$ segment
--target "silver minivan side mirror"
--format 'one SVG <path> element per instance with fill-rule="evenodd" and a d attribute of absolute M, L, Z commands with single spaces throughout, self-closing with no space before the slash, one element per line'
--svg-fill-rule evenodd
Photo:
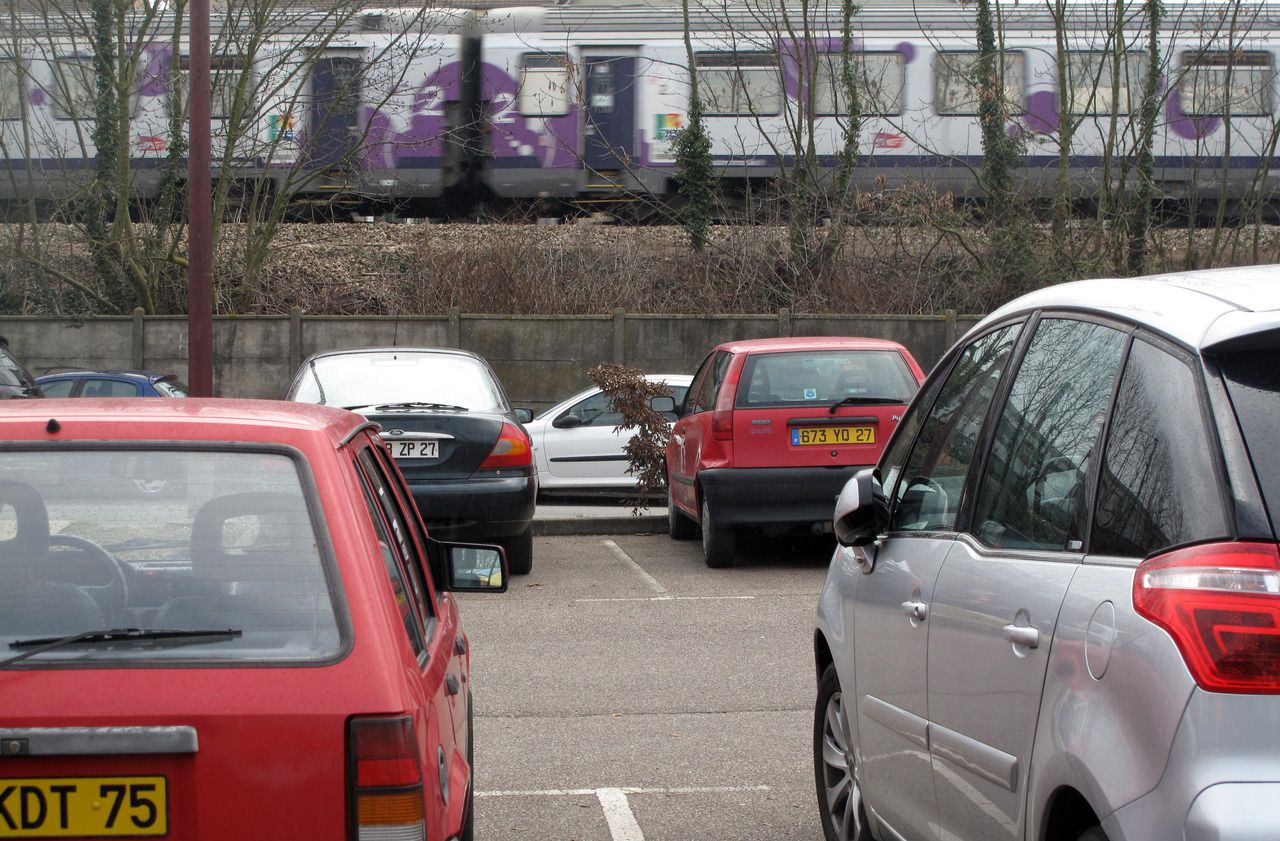
<path fill-rule="evenodd" d="M 886 527 L 884 499 L 880 496 L 874 469 L 868 468 L 858 472 L 846 482 L 837 499 L 833 521 L 835 535 L 840 545 L 853 547 L 864 546 L 874 542 Z"/>

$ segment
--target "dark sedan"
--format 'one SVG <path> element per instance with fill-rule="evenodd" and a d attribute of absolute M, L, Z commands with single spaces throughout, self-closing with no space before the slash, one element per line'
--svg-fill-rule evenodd
<path fill-rule="evenodd" d="M 481 357 L 461 350 L 426 348 L 370 348 L 317 353 L 302 364 L 285 396 L 289 400 L 335 406 L 358 412 L 381 426 L 381 436 L 407 481 L 430 532 L 446 540 L 497 543 L 505 547 L 512 574 L 527 574 L 532 568 L 532 519 L 538 486 L 530 441 L 523 424 L 533 417 L 529 409 L 513 409 L 493 371 Z"/>

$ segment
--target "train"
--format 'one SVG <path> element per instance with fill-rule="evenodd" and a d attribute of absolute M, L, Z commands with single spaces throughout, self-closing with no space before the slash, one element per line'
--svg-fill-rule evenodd
<path fill-rule="evenodd" d="M 304 204 L 343 208 L 343 213 L 428 216 L 506 202 L 581 209 L 660 204 L 678 196 L 675 140 L 688 123 L 691 81 L 695 77 L 722 197 L 758 195 L 785 183 L 803 162 L 828 178 L 837 165 L 850 118 L 843 73 L 846 45 L 860 105 L 853 187 L 871 192 L 918 184 L 955 198 L 982 198 L 976 6 L 968 2 L 870 0 L 857 11 L 846 34 L 841 6 L 728 0 L 569 1 L 537 6 L 351 8 L 347 13 L 282 5 L 246 24 L 227 6 L 214 14 L 213 99 L 214 178 Z M 1026 195 L 1044 198 L 1067 187 L 1074 199 L 1132 185 L 1145 79 L 1151 71 L 1146 3 L 996 3 L 1006 133 L 1018 143 L 1017 185 Z M 1277 62 L 1280 7 L 1267 3 L 1167 3 L 1155 40 L 1160 50 L 1152 189 L 1159 200 L 1229 199 L 1275 205 L 1277 197 Z M 0 203 L 57 206 L 81 196 L 95 168 L 95 76 L 88 24 L 21 11 L 0 31 Z M 180 137 L 187 54 L 181 25 L 160 6 L 134 24 L 117 57 L 131 196 L 142 202 L 159 192 L 175 136 Z"/>

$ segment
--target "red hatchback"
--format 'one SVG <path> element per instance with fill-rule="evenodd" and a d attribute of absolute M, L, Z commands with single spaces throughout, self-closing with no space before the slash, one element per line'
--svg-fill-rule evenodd
<path fill-rule="evenodd" d="M 682 405 L 666 450 L 669 526 L 673 539 L 693 538 L 700 524 L 706 563 L 715 568 L 734 563 L 738 532 L 750 526 L 775 534 L 792 528 L 829 526 L 835 498 L 849 477 L 862 467 L 874 464 L 925 374 L 909 352 L 896 342 L 863 338 L 799 337 L 730 342 L 716 347 L 702 363 Z"/>
<path fill-rule="evenodd" d="M 0 422 L 0 838 L 112 837 L 194 839 L 464 839 L 472 836 L 471 701 L 468 646 L 452 590 L 505 590 L 505 563 L 500 549 L 433 542 L 423 531 L 412 498 L 373 426 L 354 413 L 320 407 L 260 401 L 89 400 L 12 403 Z M 181 466 L 185 481 L 163 494 L 130 494 L 135 473 L 154 455 Z"/>

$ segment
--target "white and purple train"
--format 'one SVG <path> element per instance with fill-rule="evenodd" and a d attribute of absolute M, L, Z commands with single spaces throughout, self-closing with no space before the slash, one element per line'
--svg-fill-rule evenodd
<path fill-rule="evenodd" d="M 554 6 L 448 10 L 366 9 L 321 35 L 323 14 L 302 14 L 246 48 L 232 38 L 238 25 L 223 20 L 213 65 L 216 176 L 257 183 L 299 200 L 337 198 L 364 208 L 431 212 L 434 205 L 489 199 L 551 199 L 578 207 L 674 194 L 673 139 L 686 123 L 690 66 L 679 2 L 570 2 Z M 840 4 L 824 9 L 693 0 L 690 11 L 691 46 L 715 161 L 728 195 L 767 185 L 803 157 L 834 167 L 848 116 L 842 84 Z M 1000 9 L 1008 132 L 1024 141 L 1023 183 L 1029 191 L 1047 196 L 1065 162 L 1075 196 L 1087 198 L 1131 165 L 1139 127 L 1138 109 L 1149 64 L 1143 5 L 1131 2 L 1117 27 L 1115 4 L 1069 4 L 1058 27 L 1044 3 L 1006 4 Z M 1280 5 L 1231 3 L 1167 4 L 1160 34 L 1159 114 L 1154 141 L 1156 191 L 1162 198 L 1275 198 Z M 861 113 L 858 182 L 869 189 L 921 181 L 958 196 L 977 196 L 976 168 L 981 162 L 973 7 L 963 4 L 891 3 L 867 3 L 854 19 L 851 45 Z M 74 200 L 92 168 L 93 58 L 67 27 L 29 18 L 19 33 L 0 42 L 0 202 Z M 174 61 L 186 66 L 181 43 L 153 24 L 150 36 L 136 38 L 136 68 L 129 76 L 131 188 L 140 199 L 159 188 L 159 164 L 168 151 Z"/>

